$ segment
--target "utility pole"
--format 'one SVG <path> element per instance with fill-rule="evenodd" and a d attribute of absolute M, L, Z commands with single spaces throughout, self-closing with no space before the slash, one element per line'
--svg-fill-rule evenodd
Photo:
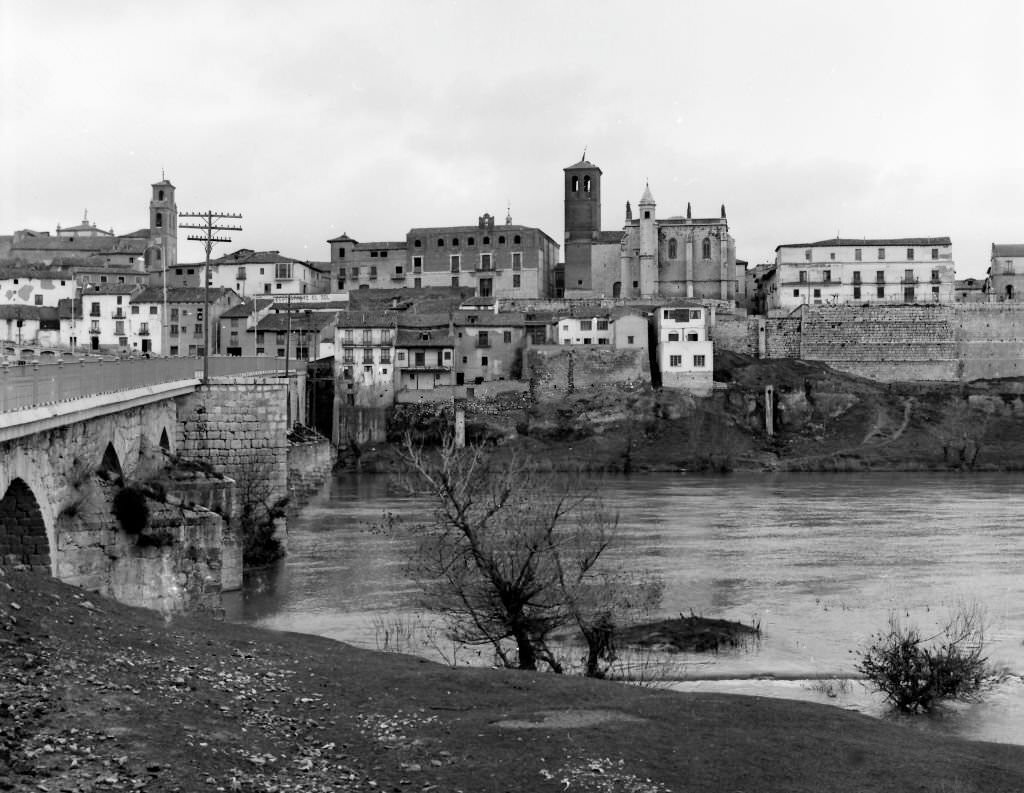
<path fill-rule="evenodd" d="M 218 242 L 231 242 L 230 237 L 217 234 L 227 231 L 240 231 L 243 227 L 235 225 L 224 225 L 223 221 L 231 219 L 242 219 L 242 214 L 208 211 L 202 212 L 180 212 L 179 217 L 183 218 L 200 219 L 202 223 L 194 224 L 180 223 L 179 228 L 199 230 L 202 234 L 188 235 L 187 240 L 203 242 L 205 250 L 204 287 L 204 344 L 203 367 L 203 382 L 207 383 L 209 376 L 209 325 L 210 317 L 209 294 L 209 269 L 212 246 Z"/>

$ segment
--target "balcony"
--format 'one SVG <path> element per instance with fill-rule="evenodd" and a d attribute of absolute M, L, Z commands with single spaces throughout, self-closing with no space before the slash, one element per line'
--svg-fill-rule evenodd
<path fill-rule="evenodd" d="M 407 276 L 403 273 L 393 273 L 390 278 L 395 281 L 404 281 Z"/>
<path fill-rule="evenodd" d="M 95 306 L 90 310 L 89 317 L 100 317 L 101 313 L 99 307 Z"/>
<path fill-rule="evenodd" d="M 117 320 L 122 320 L 127 318 L 123 310 L 121 309 L 116 309 L 111 313 L 111 318 Z"/>
<path fill-rule="evenodd" d="M 476 346 L 478 348 L 490 348 L 491 346 L 490 340 L 485 338 L 478 338 Z"/>
<path fill-rule="evenodd" d="M 146 337 L 150 336 L 150 332 L 148 328 L 144 327 L 139 329 L 138 334 L 138 335 L 142 337 Z"/>
<path fill-rule="evenodd" d="M 900 283 L 904 285 L 914 285 L 919 283 L 920 279 L 917 277 L 911 277 L 905 276 L 901 278 Z"/>

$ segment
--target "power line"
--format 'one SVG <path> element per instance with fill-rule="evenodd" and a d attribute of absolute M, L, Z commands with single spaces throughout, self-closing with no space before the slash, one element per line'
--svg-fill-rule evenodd
<path fill-rule="evenodd" d="M 211 251 L 214 244 L 220 242 L 231 242 L 231 238 L 224 236 L 219 232 L 243 230 L 241 226 L 233 225 L 225 225 L 222 221 L 242 218 L 242 214 L 209 211 L 201 212 L 179 212 L 179 218 L 189 218 L 203 220 L 200 224 L 179 223 L 179 228 L 196 230 L 204 232 L 200 235 L 188 235 L 187 240 L 203 242 L 205 251 L 204 286 L 204 314 L 203 318 L 204 334 L 203 383 L 207 382 L 209 375 L 209 325 L 210 317 L 209 294 L 209 271 Z"/>

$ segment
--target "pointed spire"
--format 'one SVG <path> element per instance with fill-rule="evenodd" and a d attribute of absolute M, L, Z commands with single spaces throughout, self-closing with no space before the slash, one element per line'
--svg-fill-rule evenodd
<path fill-rule="evenodd" d="M 512 219 L 510 207 L 510 201 L 507 204 L 506 225 L 512 225 Z"/>
<path fill-rule="evenodd" d="M 83 225 L 88 225 L 88 211 L 86 207 L 83 212 Z"/>
<path fill-rule="evenodd" d="M 649 188 L 649 182 L 645 182 L 645 189 L 640 201 L 640 205 L 649 204 L 655 204 L 655 201 L 651 192 Z"/>
<path fill-rule="evenodd" d="M 726 211 L 724 203 L 721 206 L 721 218 L 724 219 L 726 218 Z"/>
<path fill-rule="evenodd" d="M 627 199 L 625 211 L 626 219 L 628 221 L 632 219 L 632 211 L 630 202 Z"/>
<path fill-rule="evenodd" d="M 692 218 L 691 204 L 689 201 L 687 204 L 686 216 L 687 220 Z"/>

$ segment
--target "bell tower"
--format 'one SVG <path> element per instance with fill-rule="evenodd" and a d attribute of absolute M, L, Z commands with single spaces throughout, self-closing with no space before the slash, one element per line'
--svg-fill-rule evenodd
<path fill-rule="evenodd" d="M 146 269 L 150 272 L 158 272 L 166 268 L 173 268 L 177 263 L 177 208 L 175 202 L 175 186 L 165 178 L 152 185 L 152 193 L 149 212 L 149 246 L 146 252 Z"/>
<path fill-rule="evenodd" d="M 601 230 L 601 169 L 584 159 L 579 162 L 564 169 L 565 177 L 564 195 L 565 199 L 564 219 L 565 241 L 584 239 L 593 239 L 595 234 Z"/>

